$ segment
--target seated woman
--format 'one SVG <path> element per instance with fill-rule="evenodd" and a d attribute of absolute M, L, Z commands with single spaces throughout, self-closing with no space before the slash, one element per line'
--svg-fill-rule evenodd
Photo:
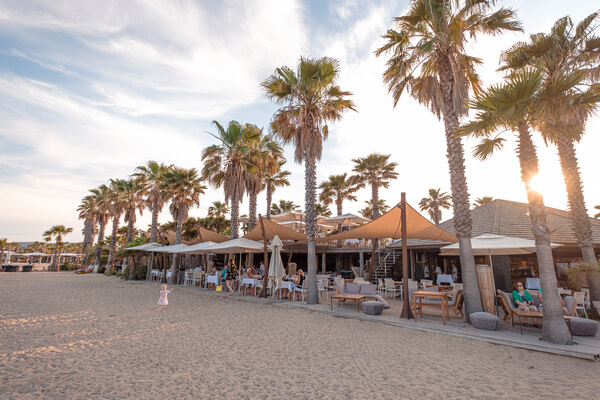
<path fill-rule="evenodd" d="M 246 278 L 253 278 L 253 274 L 251 268 L 246 268 L 244 274 L 243 272 L 243 277 Z"/>
<path fill-rule="evenodd" d="M 298 269 L 297 274 L 297 275 L 293 280 L 294 283 L 296 287 L 302 288 L 304 280 L 305 280 L 305 275 L 302 269 Z"/>
<path fill-rule="evenodd" d="M 514 305 L 520 310 L 527 311 L 538 311 L 537 307 L 535 306 L 532 298 L 529 292 L 525 291 L 522 283 L 519 282 L 514 286 L 515 288 L 512 293 L 512 297 Z M 535 327 L 541 327 L 537 322 L 537 318 L 533 318 L 533 323 Z M 527 322 L 527 318 L 524 318 L 525 323 L 522 325 L 526 326 L 530 326 Z"/>
<path fill-rule="evenodd" d="M 217 270 L 216 266 L 213 266 L 210 272 L 210 275 L 215 275 L 217 274 Z"/>

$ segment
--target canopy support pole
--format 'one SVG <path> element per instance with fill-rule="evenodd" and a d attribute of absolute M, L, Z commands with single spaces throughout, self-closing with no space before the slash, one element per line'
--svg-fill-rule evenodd
<path fill-rule="evenodd" d="M 268 257 L 267 240 L 264 225 L 263 218 L 261 214 L 259 214 L 259 222 L 261 227 L 263 242 L 264 259 L 265 271 L 263 278 L 263 286 L 260 295 L 260 297 L 266 298 L 268 277 L 269 263 Z"/>
<path fill-rule="evenodd" d="M 410 305 L 408 279 L 408 267 L 407 234 L 406 212 L 407 208 L 406 201 L 406 196 L 405 192 L 401 192 L 401 207 L 402 211 L 401 215 L 402 257 L 403 283 L 403 306 L 401 316 L 399 317 L 409 319 L 413 318 L 412 312 Z"/>

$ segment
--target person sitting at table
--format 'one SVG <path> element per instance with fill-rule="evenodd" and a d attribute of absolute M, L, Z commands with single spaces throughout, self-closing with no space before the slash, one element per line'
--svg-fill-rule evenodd
<path fill-rule="evenodd" d="M 253 274 L 251 268 L 247 267 L 243 275 L 244 278 L 248 278 L 252 279 L 253 278 Z"/>
<path fill-rule="evenodd" d="M 211 272 L 210 270 L 210 275 L 217 275 L 217 270 L 216 266 L 213 265 Z"/>
<path fill-rule="evenodd" d="M 294 284 L 300 288 L 302 288 L 304 280 L 305 280 L 305 275 L 302 269 L 298 269 L 297 274 L 297 275 L 292 281 Z"/>
<path fill-rule="evenodd" d="M 569 312 L 563 299 L 560 295 L 560 293 L 558 293 L 558 297 L 559 297 L 564 315 L 568 315 L 569 313 Z M 540 304 L 540 308 L 542 305 L 542 294 L 541 289 L 538 289 L 538 300 Z"/>
<path fill-rule="evenodd" d="M 512 297 L 514 305 L 520 310 L 527 311 L 538 311 L 537 307 L 535 306 L 532 298 L 530 294 L 524 288 L 522 282 L 515 283 L 514 289 L 512 293 Z M 540 327 L 537 322 L 537 318 L 533 318 L 533 323 L 535 327 Z M 527 318 L 524 318 L 524 326 L 530 326 L 527 322 Z"/>
<path fill-rule="evenodd" d="M 265 270 L 264 262 L 262 260 L 260 263 L 259 270 L 259 274 L 262 276 L 264 276 Z"/>

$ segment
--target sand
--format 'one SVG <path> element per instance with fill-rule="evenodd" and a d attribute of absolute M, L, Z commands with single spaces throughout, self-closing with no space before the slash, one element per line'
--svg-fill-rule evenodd
<path fill-rule="evenodd" d="M 127 282 L 114 277 L 41 272 L 39 273 L 0 273 L 0 399 L 121 399 L 125 398 L 154 399 L 218 398 L 223 399 L 326 399 L 475 398 L 479 399 L 550 398 L 576 399 L 595 398 L 599 387 L 600 363 L 524 350 L 364 321 L 342 318 L 304 310 L 225 298 L 178 286 L 169 296 L 169 307 L 158 309 L 158 285 L 141 282 Z"/>

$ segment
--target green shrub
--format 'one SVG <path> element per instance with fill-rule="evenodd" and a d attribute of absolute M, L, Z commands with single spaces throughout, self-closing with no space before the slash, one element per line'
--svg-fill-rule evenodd
<path fill-rule="evenodd" d="M 118 274 L 118 271 L 114 269 L 111 269 L 109 272 L 110 277 L 111 276 L 114 276 Z"/>
<path fill-rule="evenodd" d="M 98 270 L 99 275 L 100 273 L 104 273 L 105 269 L 104 267 L 100 266 L 99 265 Z"/>
<path fill-rule="evenodd" d="M 124 267 L 122 273 L 120 275 L 121 279 L 128 280 L 129 278 L 129 266 L 125 266 L 127 267 Z"/>
<path fill-rule="evenodd" d="M 62 263 L 59 268 L 60 268 L 61 271 L 72 271 L 79 268 L 79 266 L 73 263 L 69 262 L 64 262 L 66 263 Z"/>

